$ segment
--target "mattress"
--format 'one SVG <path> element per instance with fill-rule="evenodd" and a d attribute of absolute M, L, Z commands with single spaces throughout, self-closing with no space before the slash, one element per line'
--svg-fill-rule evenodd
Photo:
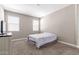
<path fill-rule="evenodd" d="M 56 40 L 57 39 L 57 35 L 56 34 L 46 33 L 42 33 L 38 34 L 35 34 L 29 35 L 29 40 L 36 42 L 36 47 L 38 47 L 38 48 L 43 45 Z"/>
<path fill-rule="evenodd" d="M 30 37 L 37 38 L 37 39 L 40 38 L 50 37 L 56 35 L 54 34 L 48 33 L 44 32 L 46 33 L 34 34 L 29 35 Z"/>

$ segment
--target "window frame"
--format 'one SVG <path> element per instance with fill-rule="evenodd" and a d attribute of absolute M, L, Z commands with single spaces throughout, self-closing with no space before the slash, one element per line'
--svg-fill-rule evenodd
<path fill-rule="evenodd" d="M 40 30 L 40 23 L 39 19 L 33 19 L 33 31 L 35 32 L 39 32 Z M 38 21 L 38 30 L 35 30 L 34 27 L 34 21 Z M 37 26 L 36 25 L 36 27 L 37 27 Z"/>
<path fill-rule="evenodd" d="M 15 15 L 7 15 L 7 31 L 10 32 L 19 32 L 20 30 L 20 17 Z M 9 30 L 9 24 L 16 24 L 16 23 L 8 22 L 10 16 L 13 17 L 17 17 L 18 19 L 18 25 L 17 23 L 18 26 L 18 30 Z"/>

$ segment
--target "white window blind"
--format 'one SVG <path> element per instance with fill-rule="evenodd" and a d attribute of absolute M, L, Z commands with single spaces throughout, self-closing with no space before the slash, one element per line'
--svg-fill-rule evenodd
<path fill-rule="evenodd" d="M 39 20 L 33 20 L 33 31 L 39 31 Z"/>
<path fill-rule="evenodd" d="M 19 17 L 15 16 L 8 15 L 8 31 L 19 31 Z"/>

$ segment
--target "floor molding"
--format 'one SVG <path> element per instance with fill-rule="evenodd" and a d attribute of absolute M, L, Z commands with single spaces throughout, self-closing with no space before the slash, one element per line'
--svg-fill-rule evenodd
<path fill-rule="evenodd" d="M 79 46 L 72 44 L 65 42 L 61 41 L 57 41 L 59 42 L 73 47 L 79 48 Z"/>
<path fill-rule="evenodd" d="M 20 39 L 14 39 L 10 41 L 15 41 L 26 40 L 28 38 L 18 38 Z"/>

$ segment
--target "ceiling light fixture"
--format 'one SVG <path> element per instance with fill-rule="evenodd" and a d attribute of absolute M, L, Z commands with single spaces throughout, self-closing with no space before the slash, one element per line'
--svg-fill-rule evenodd
<path fill-rule="evenodd" d="M 38 6 L 40 6 L 40 4 L 35 4 Z"/>

